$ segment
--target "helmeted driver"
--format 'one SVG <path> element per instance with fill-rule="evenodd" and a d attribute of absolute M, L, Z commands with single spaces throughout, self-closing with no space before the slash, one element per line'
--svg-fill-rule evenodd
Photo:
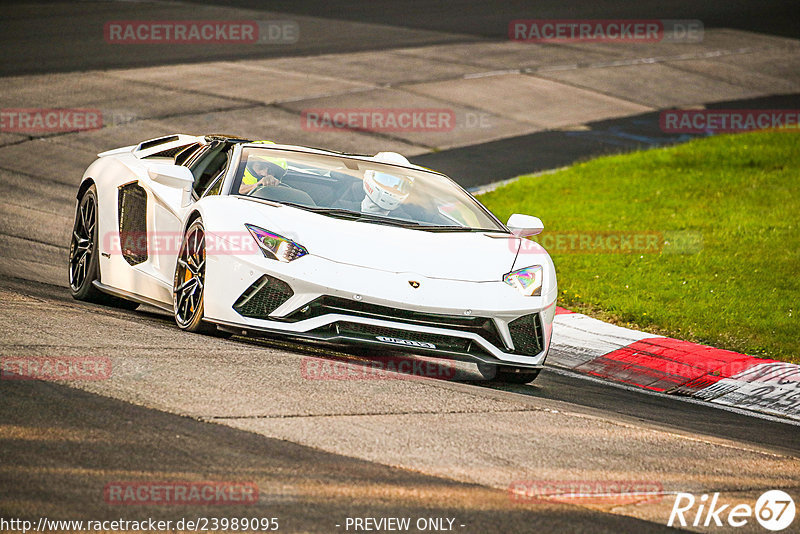
<path fill-rule="evenodd" d="M 411 193 L 414 183 L 414 178 L 407 175 L 387 173 L 368 169 L 364 174 L 363 185 L 365 196 L 361 204 L 361 212 L 382 215 L 387 215 L 403 203 Z M 378 153 L 375 159 L 383 162 L 409 165 L 408 160 L 398 153 Z"/>
<path fill-rule="evenodd" d="M 286 173 L 288 166 L 286 159 L 260 155 L 256 154 L 252 154 L 248 157 L 239 190 L 239 194 L 248 194 L 260 186 L 275 186 L 280 185 L 281 180 Z M 271 144 L 275 144 L 269 141 L 262 141 L 258 143 Z"/>

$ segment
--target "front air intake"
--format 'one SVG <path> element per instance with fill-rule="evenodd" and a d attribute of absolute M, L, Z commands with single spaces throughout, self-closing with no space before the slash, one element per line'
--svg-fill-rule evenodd
<path fill-rule="evenodd" d="M 513 353 L 533 356 L 538 354 L 543 350 L 544 340 L 542 325 L 539 313 L 535 313 L 520 317 L 509 323 L 508 327 L 510 332 L 515 349 Z"/>
<path fill-rule="evenodd" d="M 269 319 L 269 315 L 290 298 L 294 295 L 291 287 L 286 283 L 274 277 L 268 275 L 264 275 L 251 285 L 239 298 L 234 305 L 233 309 L 243 316 L 258 319 Z"/>

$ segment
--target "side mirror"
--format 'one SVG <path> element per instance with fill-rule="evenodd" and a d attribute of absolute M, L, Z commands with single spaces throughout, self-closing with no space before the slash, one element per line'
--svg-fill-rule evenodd
<path fill-rule="evenodd" d="M 514 214 L 510 216 L 506 225 L 516 237 L 525 237 L 539 234 L 543 231 L 544 226 L 541 220 L 537 217 L 521 214 Z"/>
<path fill-rule="evenodd" d="M 148 170 L 149 177 L 155 182 L 170 188 L 179 193 L 180 197 L 174 199 L 174 202 L 180 202 L 180 207 L 186 207 L 190 205 L 192 201 L 192 189 L 194 182 L 194 177 L 191 171 L 187 168 L 182 166 L 166 164 L 152 164 Z"/>
<path fill-rule="evenodd" d="M 174 188 L 184 190 L 187 188 L 191 188 L 194 182 L 194 177 L 191 171 L 187 168 L 182 166 L 165 164 L 152 164 L 148 171 L 149 177 L 154 181 L 163 185 Z"/>

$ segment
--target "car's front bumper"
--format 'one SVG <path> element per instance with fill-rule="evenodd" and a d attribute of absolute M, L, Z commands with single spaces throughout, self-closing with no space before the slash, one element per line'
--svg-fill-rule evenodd
<path fill-rule="evenodd" d="M 374 345 L 395 349 L 487 363 L 531 367 L 541 367 L 549 349 L 555 306 L 556 289 L 553 284 L 542 297 L 524 297 L 515 289 L 502 282 L 469 282 L 425 277 L 417 274 L 388 272 L 345 264 L 310 255 L 289 263 L 282 263 L 254 255 L 220 255 L 208 257 L 204 302 L 206 319 L 225 329 L 247 335 L 276 334 L 333 342 Z"/>

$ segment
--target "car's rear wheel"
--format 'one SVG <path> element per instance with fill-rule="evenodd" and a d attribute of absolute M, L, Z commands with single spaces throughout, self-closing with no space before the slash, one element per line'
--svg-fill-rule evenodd
<path fill-rule="evenodd" d="M 500 366 L 492 364 L 478 363 L 478 370 L 485 379 L 493 382 L 509 384 L 526 384 L 535 380 L 538 376 L 541 369 L 534 369 L 522 367 L 506 366 Z"/>
<path fill-rule="evenodd" d="M 173 286 L 174 317 L 177 324 L 181 329 L 191 332 L 214 335 L 220 337 L 231 337 L 231 333 L 218 330 L 215 325 L 203 321 L 204 313 L 204 299 L 206 264 L 205 234 L 202 219 L 198 218 L 191 223 L 184 236 L 177 262 Z"/>
<path fill-rule="evenodd" d="M 68 272 L 70 289 L 73 297 L 78 300 L 110 305 L 127 309 L 134 309 L 138 307 L 138 303 L 121 299 L 101 292 L 92 282 L 99 280 L 98 239 L 98 207 L 96 186 L 92 184 L 84 193 L 79 200 L 70 244 Z"/>

